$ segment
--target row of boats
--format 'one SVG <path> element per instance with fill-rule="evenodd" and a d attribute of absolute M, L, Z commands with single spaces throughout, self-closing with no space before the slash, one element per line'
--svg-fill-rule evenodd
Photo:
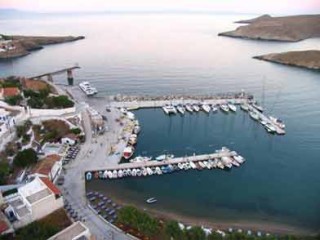
<path fill-rule="evenodd" d="M 162 107 L 163 110 L 167 115 L 179 113 L 183 115 L 186 111 L 191 113 L 196 112 L 203 111 L 207 113 L 213 112 L 217 112 L 219 106 L 221 110 L 225 112 L 230 112 L 228 111 L 237 112 L 237 108 L 232 102 L 218 105 L 210 104 L 209 104 L 205 102 L 202 103 L 194 103 L 192 104 L 188 103 L 183 105 L 183 104 L 174 105 L 170 104 L 166 104 L 166 105 Z"/>
<path fill-rule="evenodd" d="M 95 87 L 91 86 L 90 82 L 86 81 L 84 81 L 80 83 L 79 86 L 82 91 L 88 96 L 92 96 L 98 93 L 97 89 Z"/>
<path fill-rule="evenodd" d="M 133 125 L 132 132 L 129 137 L 128 140 L 127 145 L 123 152 L 123 158 L 127 159 L 126 160 L 130 159 L 133 155 L 135 150 L 135 147 L 133 147 L 137 144 L 138 136 L 139 132 L 140 134 L 141 128 L 138 120 L 136 120 L 134 115 L 133 113 L 128 111 L 124 108 L 121 108 L 120 111 L 127 116 L 130 121 L 131 119 L 131 121 Z"/>
<path fill-rule="evenodd" d="M 219 158 L 211 159 L 203 161 L 189 161 L 181 162 L 177 164 L 169 164 L 160 166 L 148 167 L 143 167 L 114 170 L 101 171 L 94 173 L 89 173 L 96 178 L 103 179 L 115 179 L 127 177 L 136 177 L 156 175 L 160 175 L 170 173 L 177 171 L 195 169 L 199 170 L 220 168 L 218 169 L 231 169 L 233 166 L 238 167 L 246 161 L 242 156 L 238 155 L 232 155 L 234 156 L 227 157 L 227 156 Z"/>
<path fill-rule="evenodd" d="M 249 116 L 254 120 L 259 122 L 263 125 L 267 132 L 272 134 L 277 132 L 276 126 L 277 127 L 284 130 L 285 129 L 285 125 L 283 121 L 280 119 L 276 118 L 272 116 L 266 117 L 262 117 L 262 115 L 258 112 L 262 112 L 263 110 L 262 111 L 263 108 L 256 104 L 253 104 L 249 105 L 241 105 L 241 109 L 245 111 L 249 112 Z"/>

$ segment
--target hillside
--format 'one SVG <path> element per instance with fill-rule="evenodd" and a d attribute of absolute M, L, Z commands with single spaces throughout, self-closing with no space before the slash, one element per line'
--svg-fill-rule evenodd
<path fill-rule="evenodd" d="M 254 58 L 256 59 L 268 61 L 282 64 L 287 65 L 305 68 L 315 70 L 320 70 L 320 51 L 318 50 L 310 50 L 306 51 L 293 51 L 281 53 L 275 53 L 259 56 L 255 56 Z"/>
<path fill-rule="evenodd" d="M 263 15 L 259 17 L 254 19 L 238 21 L 237 23 L 244 23 L 248 25 L 238 27 L 237 30 L 220 33 L 217 35 L 222 36 L 260 40 L 280 41 L 291 42 L 295 42 L 310 38 L 316 37 L 320 37 L 320 15 L 302 15 L 298 16 L 276 17 L 272 17 L 268 15 Z"/>

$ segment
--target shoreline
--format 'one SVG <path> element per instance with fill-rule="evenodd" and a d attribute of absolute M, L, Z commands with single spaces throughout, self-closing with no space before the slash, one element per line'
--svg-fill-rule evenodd
<path fill-rule="evenodd" d="M 112 192 L 107 192 L 110 197 L 118 204 L 123 205 L 133 205 L 139 209 L 144 211 L 156 218 L 163 220 L 175 220 L 186 225 L 199 226 L 203 226 L 208 228 L 219 229 L 227 232 L 230 227 L 235 231 L 238 229 L 242 229 L 244 233 L 248 230 L 258 232 L 258 231 L 266 233 L 283 235 L 287 234 L 292 235 L 306 235 L 308 236 L 317 234 L 315 230 L 308 229 L 287 224 L 272 222 L 264 222 L 257 220 L 253 219 L 250 221 L 244 220 L 232 221 L 232 219 L 228 220 L 223 220 L 201 217 L 190 216 L 183 214 L 167 210 L 162 209 L 156 210 L 157 209 L 148 208 L 144 205 L 140 204 L 135 201 L 130 202 L 126 200 L 122 197 L 117 196 Z M 98 191 L 100 190 L 90 189 L 90 191 Z M 86 192 L 88 186 L 86 184 Z M 99 192 L 104 192 L 105 190 L 101 191 Z"/>

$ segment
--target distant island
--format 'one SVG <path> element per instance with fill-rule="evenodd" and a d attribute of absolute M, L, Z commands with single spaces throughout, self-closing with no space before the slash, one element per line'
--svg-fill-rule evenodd
<path fill-rule="evenodd" d="M 253 57 L 253 58 L 282 64 L 287 65 L 305 68 L 315 70 L 320 70 L 320 51 L 318 50 L 309 50 L 305 51 L 294 51 L 279 53 L 274 53 L 258 56 Z"/>
<path fill-rule="evenodd" d="M 243 23 L 248 25 L 241 26 L 236 29 L 237 30 L 220 33 L 218 35 L 223 36 L 259 40 L 279 41 L 288 42 L 295 42 L 310 38 L 316 37 L 320 37 L 320 15 L 302 15 L 296 16 L 276 17 L 272 17 L 269 15 L 262 15 L 260 17 L 248 20 L 242 20 L 235 23 Z"/>
<path fill-rule="evenodd" d="M 32 51 L 42 49 L 46 45 L 56 44 L 75 41 L 82 39 L 84 39 L 84 36 L 76 36 L 78 37 L 68 36 L 53 37 L 45 36 L 34 36 L 4 35 L 0 35 L 0 59 L 7 59 L 21 57 L 27 55 Z"/>

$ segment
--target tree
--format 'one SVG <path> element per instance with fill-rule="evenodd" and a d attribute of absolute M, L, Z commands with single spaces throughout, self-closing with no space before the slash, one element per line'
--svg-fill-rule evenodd
<path fill-rule="evenodd" d="M 80 128 L 73 128 L 69 130 L 71 131 L 70 132 L 77 135 L 81 133 L 81 132 Z"/>
<path fill-rule="evenodd" d="M 22 100 L 23 99 L 21 95 L 15 95 L 17 96 L 13 96 L 7 97 L 5 98 L 5 102 L 9 104 L 10 105 L 19 105 Z"/>
<path fill-rule="evenodd" d="M 220 234 L 216 232 L 212 232 L 208 237 L 208 240 L 223 240 L 224 239 L 221 234 Z"/>
<path fill-rule="evenodd" d="M 59 230 L 56 226 L 49 224 L 41 222 L 36 221 L 20 229 L 16 232 L 16 236 L 15 239 L 18 240 L 30 239 L 45 240 L 57 233 Z"/>
<path fill-rule="evenodd" d="M 13 164 L 18 167 L 26 167 L 32 165 L 36 163 L 38 159 L 37 153 L 31 148 L 27 149 L 26 149 L 19 152 L 18 153 L 14 158 L 13 160 Z"/>
<path fill-rule="evenodd" d="M 10 171 L 10 168 L 8 163 L 2 160 L 1 162 L 0 160 L 0 185 L 6 184 L 6 179 Z"/>
<path fill-rule="evenodd" d="M 164 232 L 165 230 L 165 234 L 167 238 L 167 239 L 171 239 L 178 240 L 185 239 L 184 232 L 181 230 L 177 221 L 169 221 L 165 223 Z"/>
<path fill-rule="evenodd" d="M 67 108 L 72 107 L 74 106 L 74 102 L 69 99 L 68 96 L 62 95 L 60 96 L 54 96 L 48 97 L 45 99 L 45 103 L 48 107 L 49 108 Z"/>

